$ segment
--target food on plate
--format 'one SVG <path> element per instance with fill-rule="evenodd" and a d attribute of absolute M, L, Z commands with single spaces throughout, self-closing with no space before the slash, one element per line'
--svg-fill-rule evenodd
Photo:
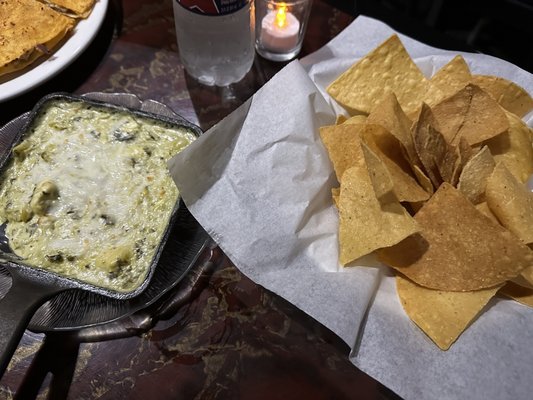
<path fill-rule="evenodd" d="M 403 307 L 409 316 L 422 330 L 428 334 L 441 349 L 446 350 L 455 342 L 457 338 L 478 315 L 491 298 L 495 296 L 501 285 L 486 289 L 471 291 L 458 292 L 434 290 L 419 285 L 399 275 L 396 278 L 397 291 Z"/>
<path fill-rule="evenodd" d="M 533 173 L 533 149 L 531 145 L 531 129 L 516 115 L 509 112 L 506 113 L 509 123 L 509 129 L 505 132 L 485 142 L 496 162 L 503 161 L 506 166 L 510 171 L 520 182 L 525 183 Z"/>
<path fill-rule="evenodd" d="M 412 122 L 403 111 L 394 93 L 388 91 L 372 110 L 368 117 L 367 123 L 370 123 L 380 125 L 393 135 L 401 143 L 400 150 L 407 152 L 408 159 L 412 160 L 416 159 L 416 153 L 411 139 L 411 135 L 410 131 Z"/>
<path fill-rule="evenodd" d="M 393 245 L 419 230 L 416 222 L 401 205 L 393 192 L 393 184 L 387 169 L 379 159 L 363 142 L 358 149 L 358 162 L 344 172 L 340 190 L 339 205 L 339 239 L 342 244 L 340 248 L 340 262 L 345 264 L 373 251 L 384 245 Z M 349 240 L 356 236 L 358 240 Z"/>
<path fill-rule="evenodd" d="M 7 0 L 0 8 L 0 75 L 19 70 L 32 63 L 43 55 L 49 53 L 65 36 L 74 27 L 74 20 L 51 9 L 35 0 Z"/>
<path fill-rule="evenodd" d="M 484 146 L 480 151 L 469 159 L 463 167 L 459 177 L 457 187 L 467 198 L 472 204 L 476 205 L 485 202 L 485 191 L 488 178 L 492 173 L 496 164 L 488 146 Z"/>
<path fill-rule="evenodd" d="M 533 265 L 522 272 L 520 276 L 516 279 L 513 281 L 520 282 L 523 286 L 533 288 Z"/>
<path fill-rule="evenodd" d="M 449 63 L 444 66 L 432 76 L 430 80 L 433 85 L 439 88 L 443 95 L 443 97 L 448 97 L 454 94 L 468 84 L 472 80 L 472 76 L 466 62 L 462 56 L 458 55 L 453 58 Z"/>
<path fill-rule="evenodd" d="M 409 166 L 405 161 L 401 152 L 398 140 L 388 131 L 380 125 L 369 124 L 362 126 L 360 134 L 364 139 L 365 144 L 373 151 L 386 166 L 391 178 L 393 186 L 393 191 L 399 201 L 417 202 L 427 200 L 429 195 L 417 182 L 409 173 Z"/>
<path fill-rule="evenodd" d="M 90 13 L 95 3 L 95 0 L 41 0 L 52 8 L 53 8 L 64 14 L 70 15 L 76 18 L 86 18 Z"/>
<path fill-rule="evenodd" d="M 492 297 L 499 292 L 529 306 L 533 297 L 533 252 L 529 247 L 533 242 L 533 195 L 524 184 L 533 172 L 533 130 L 520 118 L 533 109 L 533 99 L 523 88 L 503 78 L 473 74 L 462 56 L 454 57 L 431 77 L 425 77 L 410 57 L 397 36 L 393 35 L 339 76 L 326 90 L 349 114 L 334 125 L 320 128 L 320 134 L 341 187 L 332 189 L 332 197 L 339 214 L 339 262 L 344 266 L 356 265 L 359 258 L 372 252 L 395 271 L 399 298 L 408 316 L 443 350 L 448 349 L 477 316 Z"/>
<path fill-rule="evenodd" d="M 367 117 L 364 115 L 357 115 L 353 116 L 344 120 L 343 123 L 350 124 L 364 123 Z"/>
<path fill-rule="evenodd" d="M 487 178 L 486 191 L 487 204 L 502 225 L 528 245 L 533 243 L 533 197 L 528 189 L 512 175 L 512 174 L 501 161 Z"/>
<path fill-rule="evenodd" d="M 441 92 L 429 82 L 412 60 L 398 37 L 394 35 L 347 70 L 327 88 L 329 94 L 348 111 L 356 113 L 369 113 L 388 91 L 395 93 L 401 106 L 406 113 L 414 112 L 419 105 L 419 99 L 427 100 L 430 91 L 434 97 L 436 92 Z M 402 79 L 397 79 L 400 74 Z"/>
<path fill-rule="evenodd" d="M 66 1 L 66 3 L 85 5 L 82 14 L 70 13 L 66 14 L 37 0 L 4 0 L 0 8 L 0 76 L 21 70 L 30 65 L 42 57 L 49 55 L 60 45 L 74 28 L 78 18 L 88 16 L 94 4 L 93 0 L 87 1 Z"/>
<path fill-rule="evenodd" d="M 408 115 L 415 111 L 422 100 L 431 105 L 455 93 L 455 89 L 463 88 L 467 83 L 471 83 L 479 87 L 496 101 L 505 109 L 521 117 L 533 109 L 533 99 L 523 88 L 504 78 L 492 76 L 471 74 L 465 61 L 461 56 L 457 56 L 445 66 L 435 73 L 431 79 L 427 79 L 412 60 L 397 35 L 392 36 L 352 66 L 331 83 L 327 89 L 328 93 L 349 112 L 353 114 L 369 113 L 386 93 L 395 93 L 403 109 Z"/>
<path fill-rule="evenodd" d="M 132 292 L 144 282 L 177 200 L 178 193 L 167 169 L 166 161 L 194 140 L 195 136 L 187 129 L 126 111 L 74 100 L 53 99 L 48 101 L 33 120 L 22 141 L 13 150 L 13 158 L 1 176 L 0 187 L 0 222 L 7 223 L 6 232 L 11 249 L 27 264 L 119 292 Z"/>
<path fill-rule="evenodd" d="M 439 131 L 444 137 L 448 143 L 455 144 L 459 142 L 460 138 L 464 137 L 470 146 L 480 143 L 504 132 L 509 128 L 509 123 L 504 111 L 492 97 L 478 87 L 472 84 L 468 84 L 450 97 L 448 97 L 431 108 L 432 113 L 434 120 L 431 121 L 435 129 Z"/>
<path fill-rule="evenodd" d="M 382 248 L 378 253 L 380 259 L 400 272 L 411 280 L 427 288 L 450 291 L 468 291 L 489 288 L 503 283 L 519 275 L 521 271 L 533 264 L 533 252 L 521 240 L 506 229 L 481 213 L 457 189 L 444 182 L 435 193 L 414 216 L 420 229 L 419 234 L 411 236 L 395 246 Z"/>
<path fill-rule="evenodd" d="M 340 125 L 328 126 L 320 128 L 320 135 L 325 146 L 328 151 L 329 156 L 336 174 L 339 179 L 342 177 L 345 171 L 357 162 L 357 155 L 359 151 L 359 144 L 360 140 L 359 136 L 353 134 L 354 130 L 358 130 L 356 124 L 342 124 Z"/>
<path fill-rule="evenodd" d="M 488 93 L 505 109 L 519 117 L 524 117 L 527 113 L 533 109 L 533 98 L 522 88 L 511 81 L 500 77 L 484 75 L 472 75 L 472 82 Z"/>
<path fill-rule="evenodd" d="M 507 282 L 507 284 L 503 287 L 499 293 L 505 296 L 513 299 L 520 303 L 533 308 L 533 289 L 517 284 L 513 282 Z"/>

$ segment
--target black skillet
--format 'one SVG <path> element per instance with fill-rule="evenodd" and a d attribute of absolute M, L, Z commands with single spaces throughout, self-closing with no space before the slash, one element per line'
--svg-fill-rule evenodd
<path fill-rule="evenodd" d="M 176 206 L 149 270 L 147 278 L 139 288 L 129 294 L 115 292 L 26 265 L 10 251 L 3 230 L 0 230 L 0 296 L 5 295 L 0 301 L 0 378 L 6 368 L 26 327 L 36 331 L 72 330 L 113 321 L 150 305 L 178 283 L 191 267 L 211 240 L 180 201 Z M 94 93 L 83 97 L 61 94 L 52 94 L 42 99 L 32 111 L 12 121 L 0 129 L 0 171 L 9 164 L 11 148 L 23 138 L 25 130 L 47 103 L 56 99 L 87 102 L 95 106 L 124 110 L 126 105 L 128 111 L 143 117 L 185 127 L 197 135 L 202 134 L 199 128 L 173 113 L 162 104 L 152 101 L 142 102 L 135 96 L 127 94 L 112 94 Z"/>

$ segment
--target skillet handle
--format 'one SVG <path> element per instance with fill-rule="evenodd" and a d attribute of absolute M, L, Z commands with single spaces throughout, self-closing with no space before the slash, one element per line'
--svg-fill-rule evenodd
<path fill-rule="evenodd" d="M 47 300 L 64 289 L 50 284 L 35 283 L 12 270 L 11 269 L 12 281 L 12 285 L 8 292 L 0 301 L 0 319 L 2 322 L 0 325 L 0 378 L 2 377 L 13 355 L 24 332 L 35 311 Z"/>

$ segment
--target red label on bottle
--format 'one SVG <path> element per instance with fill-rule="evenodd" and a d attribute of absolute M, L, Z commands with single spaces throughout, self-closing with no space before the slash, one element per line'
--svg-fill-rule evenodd
<path fill-rule="evenodd" d="M 249 0 L 176 0 L 180 5 L 189 10 L 198 14 L 207 15 L 223 15 L 230 14 L 239 10 L 248 4 Z"/>

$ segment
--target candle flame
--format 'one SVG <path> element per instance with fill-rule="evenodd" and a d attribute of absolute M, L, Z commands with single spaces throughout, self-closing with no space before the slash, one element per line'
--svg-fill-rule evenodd
<path fill-rule="evenodd" d="M 276 15 L 276 24 L 279 28 L 283 28 L 286 27 L 287 23 L 286 16 L 286 11 L 287 7 L 283 4 L 282 3 L 277 10 Z"/>

